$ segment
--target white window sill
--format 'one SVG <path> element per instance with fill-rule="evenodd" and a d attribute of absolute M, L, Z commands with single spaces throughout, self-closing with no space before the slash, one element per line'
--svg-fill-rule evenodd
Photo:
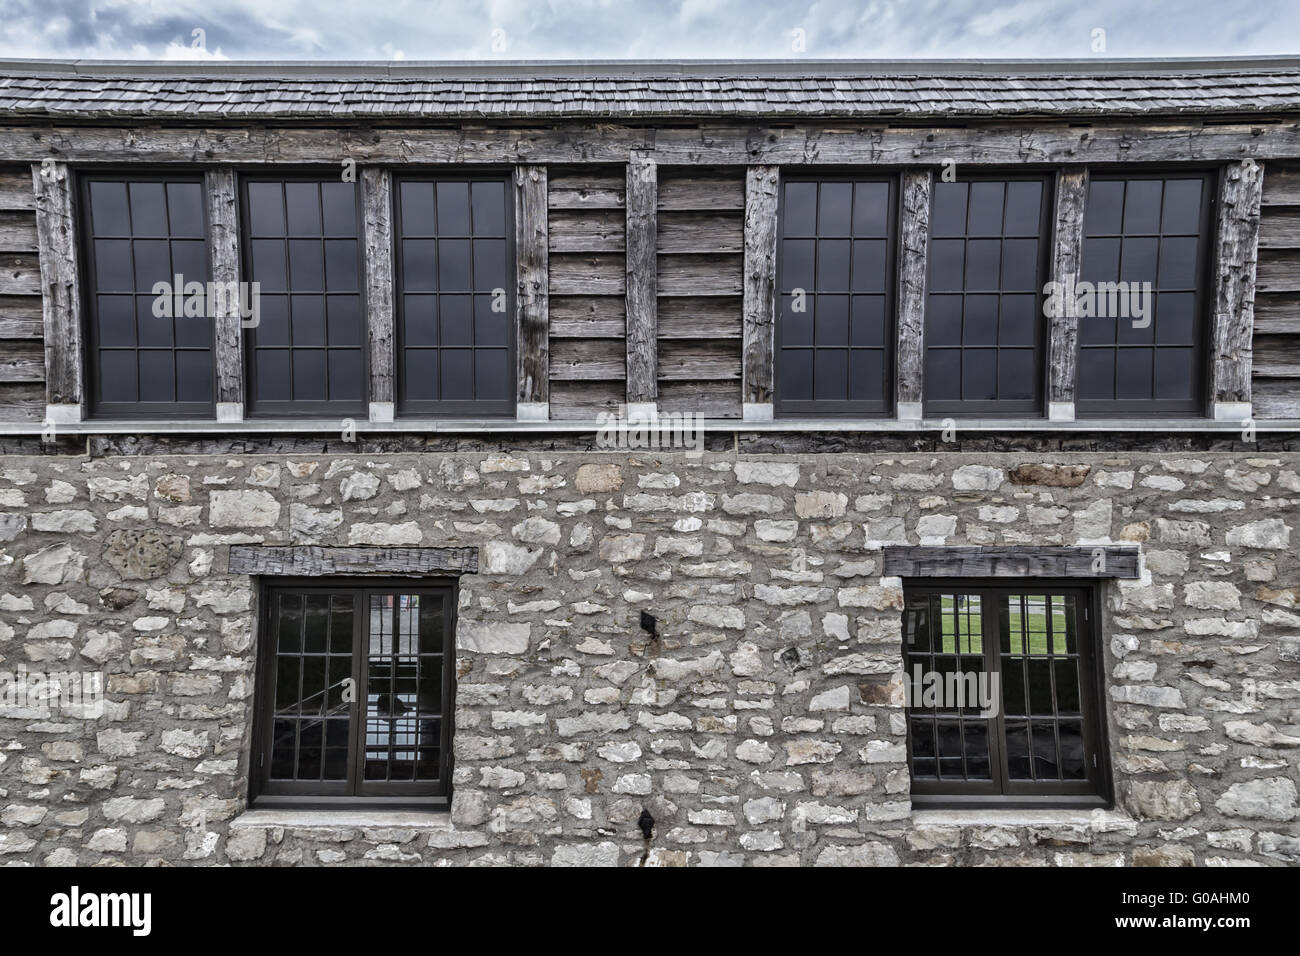
<path fill-rule="evenodd" d="M 277 827 L 299 829 L 378 828 L 399 828 L 432 831 L 444 831 L 453 829 L 449 814 L 442 810 L 418 811 L 395 811 L 356 809 L 323 810 L 267 809 L 246 811 L 231 822 L 231 829 L 264 828 Z"/>
<path fill-rule="evenodd" d="M 940 827 L 1080 827 L 1097 832 L 1136 830 L 1136 821 L 1122 810 L 1048 809 L 1041 810 L 1025 809 L 976 809 L 964 810 L 940 809 L 926 810 L 913 810 L 911 818 L 913 825 Z"/>

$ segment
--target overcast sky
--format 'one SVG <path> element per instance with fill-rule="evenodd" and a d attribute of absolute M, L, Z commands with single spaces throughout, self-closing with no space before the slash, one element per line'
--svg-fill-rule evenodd
<path fill-rule="evenodd" d="M 1296 53 L 1300 47 L 1300 3 L 1290 0 L 1231 2 L 1212 0 L 1067 2 L 1063 0 L 816 0 L 671 0 L 657 3 L 619 0 L 122 0 L 0 0 L 0 56 L 72 58 L 393 59 L 791 57 L 877 58 L 944 57 L 1222 56 Z"/>

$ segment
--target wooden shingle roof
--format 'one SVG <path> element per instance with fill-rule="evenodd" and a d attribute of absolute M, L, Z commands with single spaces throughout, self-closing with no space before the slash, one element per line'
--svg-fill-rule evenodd
<path fill-rule="evenodd" d="M 0 60 L 0 116 L 60 119 L 163 118 L 215 120 L 602 119 L 696 118 L 721 120 L 754 117 L 952 119 L 1049 116 L 1158 116 L 1300 112 L 1300 61 L 1290 57 L 1210 60 L 964 61 L 943 62 L 741 61 L 390 63 L 300 63 Z"/>

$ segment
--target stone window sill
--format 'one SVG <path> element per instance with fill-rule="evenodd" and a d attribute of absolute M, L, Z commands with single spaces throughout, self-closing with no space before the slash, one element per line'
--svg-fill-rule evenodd
<path fill-rule="evenodd" d="M 972 809 L 968 810 L 934 809 L 930 810 L 914 810 L 911 819 L 914 825 L 941 827 L 1056 827 L 1065 826 L 1082 827 L 1099 832 L 1130 829 L 1136 826 L 1136 821 L 1126 813 L 1120 810 L 1052 809 L 1039 810 L 1025 809 Z"/>
<path fill-rule="evenodd" d="M 279 827 L 289 829 L 392 828 L 438 831 L 453 829 L 450 817 L 443 807 L 426 811 L 349 809 L 331 810 L 268 809 L 248 810 L 234 819 L 231 824 L 232 829 Z"/>

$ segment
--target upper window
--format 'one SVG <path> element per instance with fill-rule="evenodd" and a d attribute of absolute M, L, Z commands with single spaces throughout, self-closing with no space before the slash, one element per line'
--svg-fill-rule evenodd
<path fill-rule="evenodd" d="M 258 688 L 260 729 L 255 739 L 253 773 L 257 803 L 427 801 L 448 795 L 450 763 L 454 587 L 324 585 L 315 581 L 308 586 L 271 586 L 266 591 Z"/>
<path fill-rule="evenodd" d="M 243 209 L 246 279 L 260 284 L 260 322 L 247 333 L 247 384 L 250 414 L 366 414 L 366 342 L 361 291 L 361 261 L 357 184 L 331 179 L 269 179 L 254 177 L 243 180 Z"/>
<path fill-rule="evenodd" d="M 1203 412 L 1206 373 L 1203 339 L 1204 290 L 1213 179 L 1210 174 L 1146 175 L 1093 176 L 1089 185 L 1081 275 L 1084 284 L 1078 325 L 1079 351 L 1077 410 L 1082 413 L 1119 414 L 1130 411 L 1196 414 Z"/>
<path fill-rule="evenodd" d="M 110 417 L 196 417 L 214 414 L 213 326 L 202 292 L 186 294 L 205 289 L 209 276 L 203 181 L 199 176 L 93 176 L 81 179 L 81 199 L 87 284 L 88 342 L 88 392 L 92 414 Z"/>
<path fill-rule="evenodd" d="M 930 228 L 929 269 L 924 339 L 925 355 L 925 407 L 927 414 L 1023 415 L 1040 413 L 1045 380 L 1042 296 L 1050 232 L 1048 179 L 1039 177 L 970 178 L 955 182 L 935 182 Z"/>
<path fill-rule="evenodd" d="M 776 338 L 776 408 L 784 414 L 886 414 L 892 406 L 892 371 L 893 250 L 896 216 L 894 179 L 855 177 L 783 180 L 782 187 L 778 273 L 780 308 Z"/>
<path fill-rule="evenodd" d="M 506 180 L 503 176 L 399 178 L 396 182 L 396 268 L 399 408 L 405 412 L 505 415 L 515 412 L 515 354 L 513 310 L 512 220 Z"/>
<path fill-rule="evenodd" d="M 908 702 L 909 749 L 914 803 L 964 803 L 1104 805 L 1108 799 L 1096 678 L 1090 589 L 1073 586 L 964 586 L 950 581 L 905 587 L 904 645 Z"/>

